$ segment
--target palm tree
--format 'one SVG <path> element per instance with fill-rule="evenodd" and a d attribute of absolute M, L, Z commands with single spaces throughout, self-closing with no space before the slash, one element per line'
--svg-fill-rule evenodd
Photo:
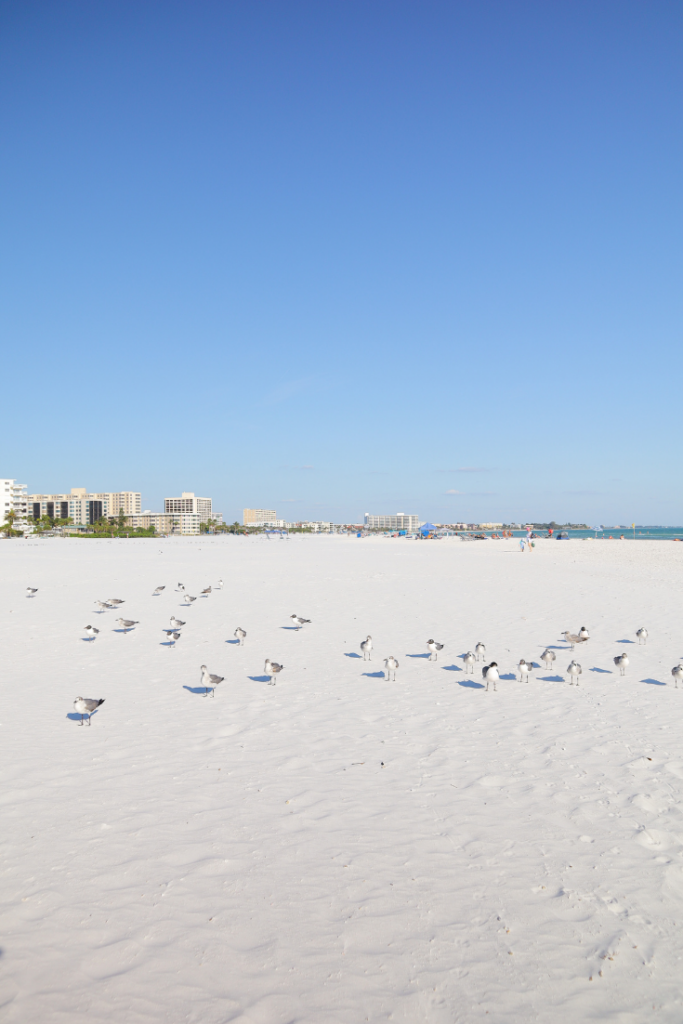
<path fill-rule="evenodd" d="M 5 522 L 1 528 L 6 534 L 9 539 L 14 533 L 13 525 L 17 517 L 15 510 L 9 510 L 5 516 Z"/>

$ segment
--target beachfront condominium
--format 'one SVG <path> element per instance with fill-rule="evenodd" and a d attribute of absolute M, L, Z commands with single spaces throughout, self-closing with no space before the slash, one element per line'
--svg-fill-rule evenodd
<path fill-rule="evenodd" d="M 27 486 L 23 484 L 18 484 L 15 479 L 3 478 L 0 482 L 0 525 L 6 522 L 8 513 L 13 512 L 15 516 L 14 528 L 19 529 L 24 528 L 28 512 Z"/>
<path fill-rule="evenodd" d="M 255 509 L 245 508 L 243 511 L 243 525 L 247 526 L 276 525 L 277 521 L 276 510 Z"/>
<path fill-rule="evenodd" d="M 395 515 L 372 515 L 365 513 L 364 524 L 368 529 L 380 529 L 385 530 L 415 532 L 419 526 L 419 517 L 416 515 L 407 515 L 403 513 L 398 513 Z"/>
<path fill-rule="evenodd" d="M 192 492 L 183 492 L 181 497 L 164 498 L 164 513 L 188 514 L 199 515 L 201 523 L 207 523 L 212 517 L 212 499 L 204 497 L 198 497 Z"/>
<path fill-rule="evenodd" d="M 35 521 L 45 515 L 52 519 L 71 519 L 75 525 L 90 525 L 102 518 L 115 517 L 122 513 L 126 516 L 139 514 L 141 510 L 141 492 L 108 492 L 88 493 L 87 488 L 72 488 L 70 493 L 52 494 L 28 494 L 28 516 Z"/>

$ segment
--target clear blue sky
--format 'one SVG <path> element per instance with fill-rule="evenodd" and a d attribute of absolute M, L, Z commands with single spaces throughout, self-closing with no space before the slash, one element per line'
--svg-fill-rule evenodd
<path fill-rule="evenodd" d="M 681 524 L 683 481 L 680 474 L 683 5 L 665 1 L 441 2 L 346 0 L 228 2 L 6 0 L 0 8 L 1 217 L 0 326 L 4 343 L 1 472 L 44 492 L 71 488 L 141 490 L 144 506 L 159 510 L 164 496 L 190 490 L 211 496 L 230 521 L 246 506 L 272 507 L 285 517 L 357 521 L 366 512 L 414 512 L 433 521 L 544 519 Z"/>

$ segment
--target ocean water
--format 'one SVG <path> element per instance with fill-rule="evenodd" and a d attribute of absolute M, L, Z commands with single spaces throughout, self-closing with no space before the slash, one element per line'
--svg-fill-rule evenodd
<path fill-rule="evenodd" d="M 624 540 L 667 540 L 672 541 L 677 539 L 683 541 L 683 527 L 672 527 L 642 526 L 636 525 L 635 530 L 631 527 L 626 528 L 620 527 L 609 527 L 602 531 L 584 530 L 569 530 L 569 540 L 591 537 L 597 540 L 619 539 L 623 536 Z M 513 531 L 514 537 L 521 537 L 526 536 L 526 531 Z M 547 537 L 547 531 L 536 531 L 538 537 Z M 555 538 L 558 531 L 554 531 L 553 538 Z"/>

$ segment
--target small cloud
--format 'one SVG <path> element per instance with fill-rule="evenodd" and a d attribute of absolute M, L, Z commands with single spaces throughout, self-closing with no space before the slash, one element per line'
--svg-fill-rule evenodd
<path fill-rule="evenodd" d="M 458 490 L 452 489 L 450 489 L 445 492 L 448 495 L 460 495 L 464 493 L 464 492 Z"/>
<path fill-rule="evenodd" d="M 454 472 L 471 473 L 475 473 L 484 472 L 487 470 L 482 467 L 460 467 Z"/>

